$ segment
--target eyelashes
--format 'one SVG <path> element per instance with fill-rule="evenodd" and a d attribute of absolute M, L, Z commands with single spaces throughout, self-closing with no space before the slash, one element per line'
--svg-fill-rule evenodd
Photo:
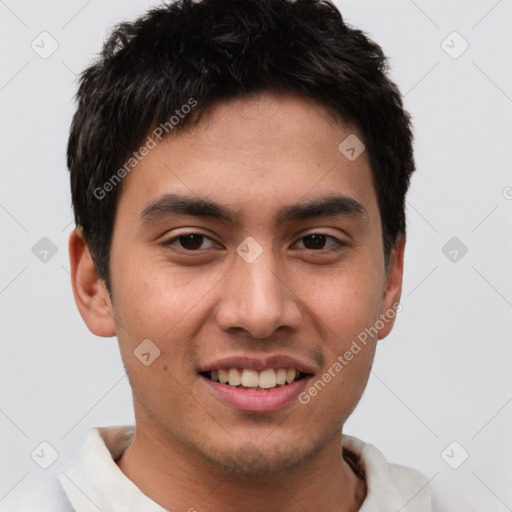
<path fill-rule="evenodd" d="M 169 246 L 173 246 L 177 240 L 181 244 L 185 243 L 185 244 L 193 247 L 192 249 L 182 246 L 180 249 L 188 251 L 197 252 L 198 241 L 202 242 L 205 239 L 209 240 L 215 244 L 215 242 L 209 237 L 203 234 L 193 232 L 181 234 L 171 239 L 164 243 L 164 245 Z"/>
<path fill-rule="evenodd" d="M 172 247 L 182 252 L 191 253 L 200 253 L 215 247 L 221 248 L 221 246 L 210 237 L 200 232 L 186 232 L 173 237 L 162 244 L 166 247 Z M 321 232 L 313 232 L 299 238 L 293 245 L 302 244 L 301 250 L 316 252 L 327 251 L 333 251 L 337 252 L 345 247 L 347 244 L 341 240 L 329 234 Z M 200 249 L 206 241 L 208 247 Z"/>

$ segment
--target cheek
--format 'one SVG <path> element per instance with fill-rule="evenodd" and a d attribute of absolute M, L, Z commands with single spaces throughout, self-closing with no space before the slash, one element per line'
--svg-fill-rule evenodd
<path fill-rule="evenodd" d="M 364 329 L 375 322 L 380 312 L 383 294 L 383 274 L 376 271 L 375 266 L 369 265 L 362 269 L 332 272 L 315 279 L 315 285 L 309 288 L 303 287 L 298 294 L 315 314 L 313 318 L 318 319 L 318 323 L 327 339 L 335 338 L 340 342 L 340 350 L 348 338 L 356 337 Z"/>
<path fill-rule="evenodd" d="M 321 425 L 333 425 L 342 426 L 355 408 L 363 393 L 367 383 L 374 354 L 375 343 L 368 343 L 367 345 L 356 348 L 352 347 L 334 354 L 332 358 L 328 357 L 322 372 L 309 382 L 309 384 L 299 397 L 299 402 L 304 405 L 308 413 L 305 421 L 309 423 L 309 427 L 313 429 Z"/>
<path fill-rule="evenodd" d="M 116 268 L 117 275 L 113 276 L 112 283 L 114 295 L 113 310 L 122 359 L 134 390 L 138 390 L 139 398 L 152 396 L 151 400 L 158 401 L 165 398 L 171 390 L 193 383 L 196 376 L 193 370 L 194 357 L 197 351 L 196 340 L 208 319 L 208 300 L 220 277 L 214 273 L 204 274 L 200 278 L 192 276 L 192 271 L 185 268 L 178 269 L 159 263 L 151 267 L 124 263 Z M 150 366 L 145 366 L 137 356 L 142 341 L 149 339 L 157 348 L 149 346 L 158 356 Z M 172 402 L 178 407 L 183 399 L 173 395 Z"/>
<path fill-rule="evenodd" d="M 321 343 L 325 358 L 323 371 L 306 391 L 323 395 L 324 399 L 333 405 L 333 415 L 346 411 L 350 413 L 362 394 L 367 382 L 374 356 L 377 338 L 371 328 L 379 317 L 382 300 L 383 274 L 376 271 L 376 265 L 368 265 L 357 270 L 341 272 L 319 281 L 309 296 L 309 306 L 315 314 L 311 316 L 317 323 L 316 328 L 321 334 Z"/>
<path fill-rule="evenodd" d="M 117 267 L 117 273 L 112 279 L 114 297 L 113 310 L 121 329 L 125 329 L 130 337 L 153 337 L 163 343 L 170 338 L 181 338 L 186 332 L 185 325 L 190 327 L 191 319 L 195 317 L 202 301 L 213 288 L 218 280 L 215 275 L 204 275 L 198 278 L 192 275 L 192 271 L 185 268 L 178 268 L 170 266 L 168 262 L 160 261 L 150 265 L 137 262 L 130 266 L 128 261 Z"/>

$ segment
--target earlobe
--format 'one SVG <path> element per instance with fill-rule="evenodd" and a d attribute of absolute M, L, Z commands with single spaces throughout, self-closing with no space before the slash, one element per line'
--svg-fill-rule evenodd
<path fill-rule="evenodd" d="M 381 319 L 384 326 L 379 332 L 378 339 L 382 339 L 389 335 L 393 327 L 399 304 L 402 290 L 403 270 L 403 266 L 405 246 L 405 237 L 402 235 L 398 235 L 394 246 L 390 253 L 387 271 L 387 279 L 382 304 Z"/>
<path fill-rule="evenodd" d="M 69 250 L 73 293 L 79 312 L 90 331 L 97 336 L 108 337 L 114 336 L 116 332 L 112 314 L 112 307 L 109 294 L 105 284 L 99 275 L 83 236 L 82 228 L 78 227 L 71 233 L 69 241 Z"/>

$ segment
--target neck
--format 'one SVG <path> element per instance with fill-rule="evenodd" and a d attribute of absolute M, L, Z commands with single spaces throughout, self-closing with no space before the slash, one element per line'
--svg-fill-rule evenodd
<path fill-rule="evenodd" d="M 220 470 L 195 453 L 164 434 L 147 436 L 140 425 L 136 430 L 133 440 L 117 463 L 122 472 L 145 494 L 167 510 L 181 510 L 191 512 L 205 510 L 216 512 L 231 510 L 243 510 L 247 512 L 266 512 L 270 510 L 289 512 L 299 510 L 321 510 L 325 512 L 356 512 L 361 506 L 367 491 L 365 482 L 354 473 L 348 463 L 342 458 L 341 432 L 325 446 L 321 452 L 298 467 L 270 477 L 239 475 Z"/>

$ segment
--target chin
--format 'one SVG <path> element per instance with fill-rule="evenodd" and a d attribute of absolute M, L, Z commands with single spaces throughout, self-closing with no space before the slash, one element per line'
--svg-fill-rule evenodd
<path fill-rule="evenodd" d="M 265 479 L 296 468 L 319 453 L 330 439 L 322 439 L 315 442 L 311 439 L 297 441 L 293 443 L 280 440 L 274 443 L 264 436 L 253 442 L 249 441 L 237 447 L 232 445 L 224 450 L 217 450 L 212 446 L 207 453 L 201 454 L 217 469 L 242 477 L 258 478 Z"/>

